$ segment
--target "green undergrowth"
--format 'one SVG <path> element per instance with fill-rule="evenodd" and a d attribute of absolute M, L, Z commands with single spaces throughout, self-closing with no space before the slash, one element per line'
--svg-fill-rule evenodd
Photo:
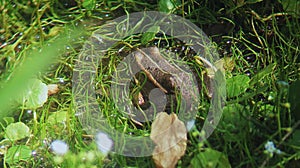
<path fill-rule="evenodd" d="M 277 0 L 197 1 L 173 1 L 163 0 L 146 2 L 142 1 L 98 1 L 88 0 L 83 2 L 78 0 L 64 1 L 51 0 L 9 1 L 0 1 L 1 20 L 0 27 L 0 117 L 1 122 L 0 133 L 0 159 L 1 167 L 155 167 L 151 157 L 127 157 L 113 153 L 105 154 L 98 149 L 93 137 L 84 130 L 76 111 L 72 86 L 72 78 L 75 62 L 89 36 L 107 21 L 128 13 L 149 10 L 168 12 L 178 15 L 190 20 L 204 31 L 217 47 L 221 60 L 215 64 L 223 65 L 225 70 L 227 99 L 224 105 L 222 117 L 213 134 L 205 141 L 199 141 L 202 134 L 201 129 L 208 112 L 210 100 L 205 93 L 201 93 L 201 101 L 196 117 L 196 124 L 188 134 L 187 149 L 185 154 L 178 163 L 177 167 L 234 167 L 298 167 L 300 154 L 300 108 L 299 104 L 300 82 L 300 52 L 299 48 L 300 40 L 299 4 L 292 0 L 282 1 Z M 173 51 L 184 45 L 167 41 L 163 35 L 150 33 L 128 37 L 109 52 L 106 60 L 111 67 L 98 65 L 104 73 L 100 73 L 96 78 L 95 88 L 99 105 L 112 127 L 128 135 L 149 136 L 151 123 L 145 123 L 142 128 L 116 109 L 108 91 L 112 81 L 111 77 L 119 58 L 125 56 L 135 48 L 146 46 L 157 46 Z M 46 102 L 39 106 L 28 108 L 26 103 L 16 100 L 31 79 L 36 79 L 43 84 L 57 84 L 59 88 L 58 93 L 48 96 Z M 205 71 L 192 58 L 193 54 L 181 57 L 201 78 Z M 51 145 L 54 140 L 61 140 L 67 144 L 69 149 L 65 155 L 56 154 Z"/>

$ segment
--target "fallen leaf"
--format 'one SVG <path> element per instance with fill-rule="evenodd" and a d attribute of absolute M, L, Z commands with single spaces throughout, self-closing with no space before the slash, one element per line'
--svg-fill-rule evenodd
<path fill-rule="evenodd" d="M 56 84 L 49 84 L 47 85 L 48 89 L 48 96 L 55 94 L 59 91 L 58 85 Z"/>
<path fill-rule="evenodd" d="M 155 163 L 157 168 L 174 168 L 180 158 L 184 155 L 186 148 L 187 135 L 187 131 L 185 126 L 183 122 L 178 119 L 177 115 L 173 113 L 169 115 L 164 112 L 160 112 L 157 116 L 152 124 L 150 137 L 156 145 L 156 146 L 153 152 L 153 159 Z"/>

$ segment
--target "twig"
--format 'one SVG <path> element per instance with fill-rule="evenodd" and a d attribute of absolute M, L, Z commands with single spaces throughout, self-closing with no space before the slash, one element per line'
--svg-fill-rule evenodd
<path fill-rule="evenodd" d="M 262 17 L 258 15 L 255 11 L 251 10 L 251 14 L 252 14 L 259 20 L 264 22 L 270 20 L 275 17 L 280 16 L 285 16 L 290 14 L 287 13 L 275 13 L 270 15 L 266 17 Z"/>

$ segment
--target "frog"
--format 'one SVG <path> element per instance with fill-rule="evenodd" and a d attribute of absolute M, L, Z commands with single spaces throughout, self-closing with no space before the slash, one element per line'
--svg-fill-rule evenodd
<path fill-rule="evenodd" d="M 132 97 L 132 101 L 134 105 L 142 110 L 145 110 L 151 106 L 151 102 L 155 101 L 158 102 L 156 109 L 169 113 L 175 113 L 177 110 L 182 108 L 183 114 L 184 116 L 186 112 L 195 111 L 193 104 L 198 101 L 197 95 L 199 92 L 198 83 L 194 77 L 193 79 L 194 74 L 190 74 L 185 66 L 176 64 L 172 60 L 176 59 L 174 55 L 170 54 L 166 54 L 165 51 L 161 53 L 157 46 L 149 47 L 148 48 L 140 49 L 133 53 L 136 63 L 141 70 L 140 73 L 134 74 L 134 79 L 132 82 L 131 88 L 133 96 Z M 154 89 L 159 89 L 162 94 L 156 94 L 160 96 L 153 96 L 151 101 L 151 91 Z M 157 99 L 166 99 L 166 103 L 164 107 L 159 107 L 164 105 L 161 105 Z M 136 90 L 132 89 L 134 85 L 139 87 Z M 135 114 L 137 120 L 142 116 Z M 186 107 L 180 107 L 182 103 L 178 103 L 184 101 L 183 105 Z M 156 114 L 147 114 L 147 116 L 153 116 Z"/>

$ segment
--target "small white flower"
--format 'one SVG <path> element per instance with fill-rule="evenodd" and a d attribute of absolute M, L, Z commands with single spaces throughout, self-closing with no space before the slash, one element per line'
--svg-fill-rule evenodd
<path fill-rule="evenodd" d="M 113 142 L 108 136 L 108 135 L 102 132 L 99 132 L 96 136 L 96 143 L 99 150 L 105 155 L 110 151 L 113 146 Z"/>
<path fill-rule="evenodd" d="M 32 156 L 36 156 L 37 155 L 37 151 L 35 150 L 34 149 L 31 153 Z"/>
<path fill-rule="evenodd" d="M 265 152 L 269 154 L 270 154 L 271 158 L 272 157 L 274 153 L 279 154 L 281 154 L 281 151 L 275 147 L 274 143 L 272 141 L 268 141 L 265 145 Z"/>
<path fill-rule="evenodd" d="M 26 111 L 28 114 L 32 114 L 32 110 L 28 110 Z"/>
<path fill-rule="evenodd" d="M 58 155 L 63 155 L 67 153 L 69 149 L 69 147 L 64 141 L 58 140 L 56 140 L 52 142 L 50 146 L 50 148 L 53 152 L 54 153 Z"/>
<path fill-rule="evenodd" d="M 265 149 L 270 153 L 274 153 L 276 149 L 274 143 L 272 141 L 268 141 L 265 145 Z"/>
<path fill-rule="evenodd" d="M 63 78 L 58 78 L 59 82 L 60 83 L 64 83 L 65 82 Z"/>

